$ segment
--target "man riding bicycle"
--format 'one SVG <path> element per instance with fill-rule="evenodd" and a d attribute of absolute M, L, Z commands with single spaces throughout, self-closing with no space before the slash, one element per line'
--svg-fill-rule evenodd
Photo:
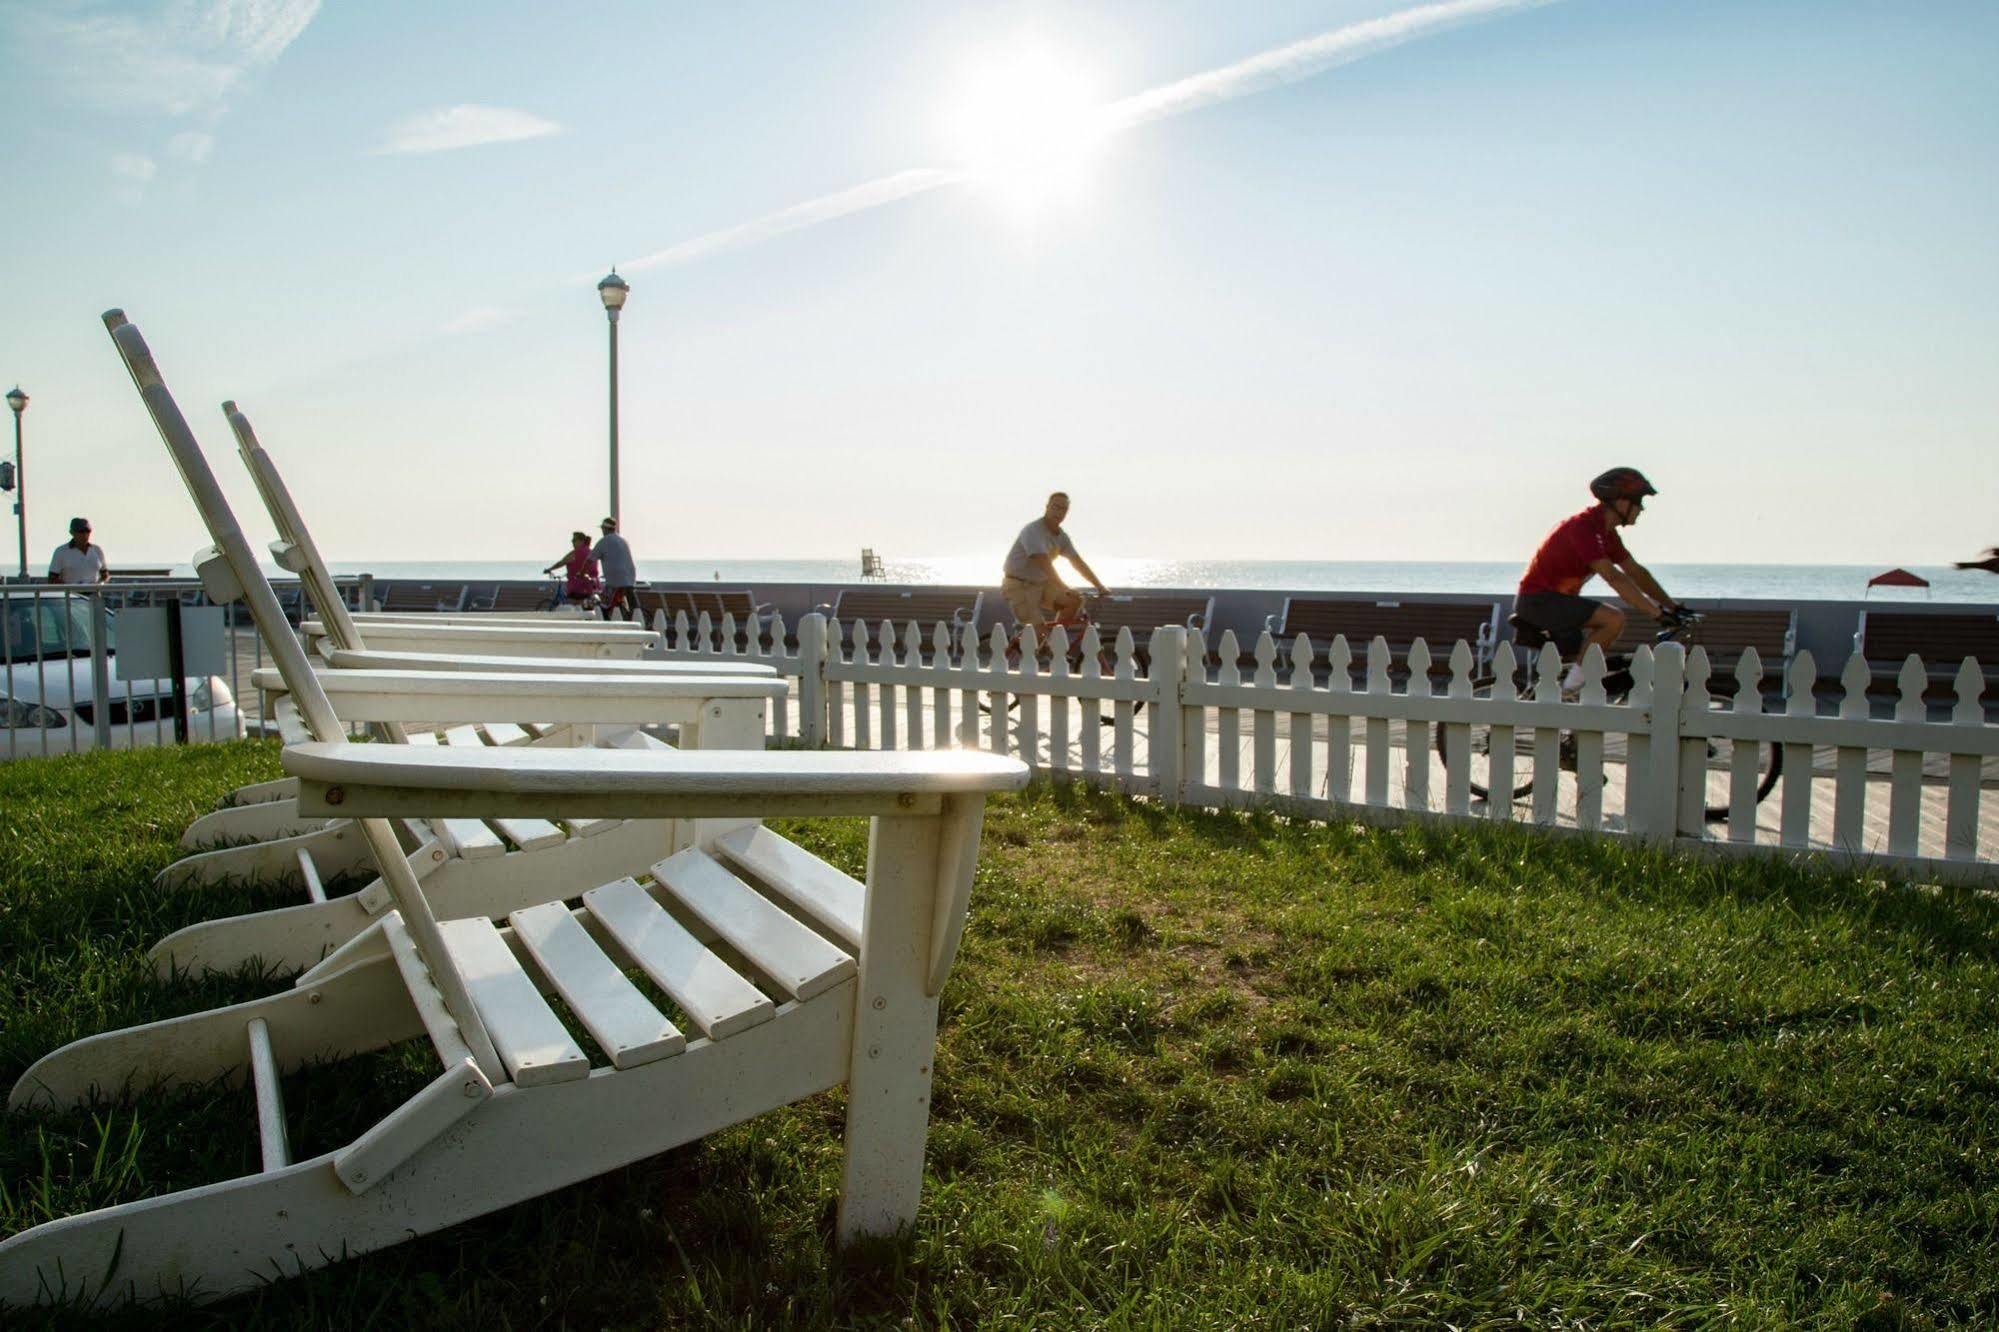
<path fill-rule="evenodd" d="M 1580 656 L 1588 644 L 1596 643 L 1607 653 L 1624 628 L 1625 616 L 1620 609 L 1579 594 L 1591 575 L 1600 575 L 1629 604 L 1662 621 L 1682 615 L 1685 609 L 1668 595 L 1650 572 L 1630 555 L 1616 529 L 1636 524 L 1646 498 L 1658 493 L 1639 470 L 1628 467 L 1615 467 L 1594 478 L 1589 487 L 1597 503 L 1557 524 L 1537 549 L 1519 583 L 1513 618 L 1546 633 L 1570 663 L 1561 685 L 1570 691 L 1581 687 Z"/>
<path fill-rule="evenodd" d="M 1071 617 L 1081 606 L 1081 595 L 1064 583 L 1054 565 L 1056 557 L 1065 557 L 1101 593 L 1109 591 L 1078 552 L 1062 525 L 1071 505 L 1065 492 L 1050 494 L 1043 515 L 1025 526 L 1006 555 L 1001 593 L 1019 625 L 1032 625 L 1043 640 L 1052 621 Z"/>

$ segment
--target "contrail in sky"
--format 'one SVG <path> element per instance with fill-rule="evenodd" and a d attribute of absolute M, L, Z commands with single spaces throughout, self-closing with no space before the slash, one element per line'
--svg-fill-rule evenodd
<path fill-rule="evenodd" d="M 1097 127 L 1100 133 L 1115 133 L 1305 79 L 1458 24 L 1545 5 L 1555 0 L 1441 0 L 1377 18 L 1357 22 L 1115 101 L 1101 109 Z M 623 265 L 629 271 L 679 265 L 972 179 L 971 173 L 955 169 L 925 168 L 906 170 L 796 204 L 752 220 L 687 240 Z"/>

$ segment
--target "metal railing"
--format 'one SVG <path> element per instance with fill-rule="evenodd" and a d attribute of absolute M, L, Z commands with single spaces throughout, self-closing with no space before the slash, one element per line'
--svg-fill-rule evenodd
<path fill-rule="evenodd" d="M 12 581 L 0 582 L 0 760 L 175 743 L 178 712 L 172 678 L 120 670 L 117 621 L 128 611 L 174 606 L 184 609 L 214 606 L 197 579 L 143 578 L 80 586 Z M 222 607 L 220 615 L 188 620 L 191 635 L 210 635 L 205 641 L 188 641 L 190 658 L 222 663 L 212 672 L 190 673 L 183 691 L 189 743 L 231 739 L 260 728 L 263 710 L 251 684 L 252 673 L 265 662 L 265 646 L 234 607 Z M 297 583 L 279 584 L 280 599 L 296 621 L 300 603 Z M 336 579 L 346 597 L 357 598 L 368 578 Z"/>

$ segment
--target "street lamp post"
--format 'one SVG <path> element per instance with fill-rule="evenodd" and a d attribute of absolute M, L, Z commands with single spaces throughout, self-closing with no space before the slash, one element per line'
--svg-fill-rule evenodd
<path fill-rule="evenodd" d="M 15 428 L 15 508 L 17 519 L 19 550 L 19 575 L 24 583 L 28 576 L 28 564 L 25 519 L 25 480 L 22 447 L 22 416 L 30 399 L 17 385 L 5 397 L 13 413 Z"/>
<path fill-rule="evenodd" d="M 620 312 L 628 296 L 629 287 L 626 281 L 617 275 L 615 269 L 597 285 L 607 315 L 609 327 L 609 445 L 610 515 L 614 521 L 620 519 L 619 454 L 618 331 Z"/>

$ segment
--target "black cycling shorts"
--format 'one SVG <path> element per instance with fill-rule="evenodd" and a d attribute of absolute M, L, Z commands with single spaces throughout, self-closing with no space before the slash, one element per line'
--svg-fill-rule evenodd
<path fill-rule="evenodd" d="M 1596 600 L 1578 595 L 1549 592 L 1520 594 L 1515 601 L 1513 615 L 1539 628 L 1553 641 L 1564 656 L 1573 656 L 1580 650 L 1583 627 L 1601 604 Z"/>

